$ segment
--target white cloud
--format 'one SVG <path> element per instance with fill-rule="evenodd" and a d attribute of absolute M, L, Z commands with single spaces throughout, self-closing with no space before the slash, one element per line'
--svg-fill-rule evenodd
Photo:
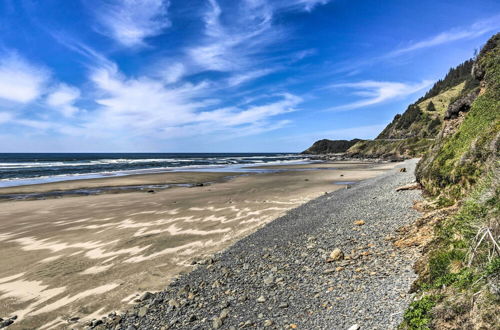
<path fill-rule="evenodd" d="M 161 34 L 163 30 L 171 25 L 167 15 L 167 10 L 170 2 L 166 0 L 107 0 L 104 4 L 96 6 L 94 11 L 99 21 L 104 28 L 104 33 L 121 44 L 128 47 L 144 46 L 146 38 Z"/>
<path fill-rule="evenodd" d="M 63 116 L 67 117 L 71 117 L 75 115 L 79 110 L 74 104 L 76 100 L 80 97 L 80 91 L 78 88 L 66 85 L 67 84 L 60 84 L 57 89 L 47 96 L 46 103 L 50 106 L 60 111 Z"/>
<path fill-rule="evenodd" d="M 127 135 L 146 136 L 156 136 L 162 138 L 182 135 L 183 136 L 206 134 L 213 132 L 238 130 L 241 134 L 279 128 L 275 123 L 271 123 L 270 118 L 293 111 L 302 100 L 298 97 L 291 94 L 282 94 L 263 104 L 255 104 L 244 107 L 231 107 L 207 110 L 207 106 L 214 106 L 211 97 L 212 89 L 210 84 L 205 82 L 194 84 L 186 83 L 176 87 L 169 87 L 161 80 L 148 77 L 128 78 L 118 71 L 116 67 L 113 71 L 107 67 L 97 69 L 93 72 L 91 79 L 95 85 L 96 91 L 101 96 L 95 100 L 100 107 L 94 111 L 92 117 L 85 126 L 93 132 L 102 132 L 105 126 L 107 132 L 114 130 L 120 132 L 127 131 Z"/>
<path fill-rule="evenodd" d="M 43 92 L 46 84 L 49 79 L 50 75 L 48 71 L 29 63 L 20 56 L 14 53 L 10 53 L 1 58 L 0 59 L 0 99 L 21 103 L 28 103 L 38 98 Z"/>
<path fill-rule="evenodd" d="M 159 76 L 165 83 L 169 84 L 178 82 L 186 73 L 186 68 L 184 64 L 180 63 L 173 63 L 175 64 L 168 65 L 162 70 L 160 70 Z"/>
<path fill-rule="evenodd" d="M 258 57 L 266 48 L 286 38 L 286 31 L 277 24 L 273 24 L 273 19 L 276 14 L 283 11 L 310 11 L 318 5 L 325 4 L 330 0 L 289 0 L 283 1 L 247 0 L 234 2 L 228 9 L 222 8 L 216 0 L 208 0 L 209 5 L 203 16 L 205 27 L 204 33 L 206 38 L 200 44 L 188 49 L 188 56 L 197 64 L 206 70 L 225 71 L 241 71 L 260 64 L 263 60 Z M 307 51 L 302 54 L 296 54 L 298 60 L 311 54 Z"/>
<path fill-rule="evenodd" d="M 261 69 L 259 70 L 253 70 L 245 73 L 237 74 L 234 75 L 229 78 L 227 82 L 228 82 L 228 86 L 232 87 L 240 85 L 250 81 L 267 75 L 277 70 L 273 69 Z"/>
<path fill-rule="evenodd" d="M 330 0 L 284 0 L 286 1 L 277 2 L 276 5 L 279 9 L 296 10 L 304 10 L 309 12 L 319 5 L 324 5 L 330 2 Z"/>
<path fill-rule="evenodd" d="M 397 82 L 375 81 L 364 81 L 353 83 L 334 84 L 328 87 L 330 89 L 348 89 L 353 90 L 352 94 L 364 97 L 361 100 L 354 102 L 334 107 L 328 110 L 349 110 L 381 103 L 393 99 L 413 94 L 430 86 L 434 82 L 426 80 L 419 83 L 413 84 L 409 84 Z"/>
<path fill-rule="evenodd" d="M 0 112 L 0 124 L 3 124 L 9 122 L 14 118 L 12 114 L 8 112 Z"/>
<path fill-rule="evenodd" d="M 500 27 L 500 16 L 497 15 L 491 18 L 477 22 L 469 26 L 460 28 L 453 29 L 448 31 L 442 32 L 424 40 L 412 43 L 407 46 L 397 49 L 389 53 L 386 57 L 392 57 L 400 55 L 421 49 L 432 47 L 451 42 L 464 39 L 474 39 L 487 33 L 496 32 Z"/>

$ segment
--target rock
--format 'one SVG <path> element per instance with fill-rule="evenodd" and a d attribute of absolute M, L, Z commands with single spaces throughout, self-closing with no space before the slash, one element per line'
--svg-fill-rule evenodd
<path fill-rule="evenodd" d="M 363 220 L 356 220 L 354 223 L 355 225 L 360 226 L 364 225 L 365 223 L 365 221 Z"/>
<path fill-rule="evenodd" d="M 279 304 L 278 307 L 281 308 L 288 308 L 289 306 L 290 305 L 286 302 L 283 302 Z"/>
<path fill-rule="evenodd" d="M 273 283 L 274 281 L 274 277 L 271 275 L 270 275 L 265 278 L 264 279 L 264 284 L 269 285 Z"/>
<path fill-rule="evenodd" d="M 14 324 L 14 321 L 10 319 L 9 319 L 2 321 L 0 324 L 0 328 L 3 328 L 8 326 L 12 324 L 13 322 Z"/>
<path fill-rule="evenodd" d="M 154 295 L 150 292 L 146 292 L 138 299 L 141 301 L 145 301 L 151 299 L 153 296 Z"/>
<path fill-rule="evenodd" d="M 268 327 L 273 325 L 273 321 L 271 320 L 265 320 L 263 323 L 264 327 Z"/>
<path fill-rule="evenodd" d="M 193 322 L 197 320 L 196 314 L 195 316 L 194 314 L 189 317 L 188 322 Z"/>
<path fill-rule="evenodd" d="M 180 306 L 179 302 L 175 299 L 172 299 L 168 301 L 168 305 L 174 308 L 179 308 Z"/>
<path fill-rule="evenodd" d="M 229 310 L 226 308 L 222 310 L 219 317 L 222 321 L 223 320 L 227 318 L 229 314 Z"/>
<path fill-rule="evenodd" d="M 472 104 L 479 94 L 480 90 L 476 89 L 465 96 L 461 98 L 458 99 L 449 105 L 447 111 L 446 111 L 444 119 L 452 119 L 457 118 L 460 112 L 467 112 L 470 108 Z"/>
<path fill-rule="evenodd" d="M 344 255 L 341 249 L 337 248 L 336 248 L 330 253 L 329 258 L 332 261 L 342 260 L 344 257 Z"/>
<path fill-rule="evenodd" d="M 223 325 L 223 321 L 219 318 L 217 317 L 213 319 L 212 324 L 213 329 L 218 329 Z"/>
<path fill-rule="evenodd" d="M 405 169 L 404 167 L 400 169 L 399 172 L 406 172 L 406 167 Z"/>
<path fill-rule="evenodd" d="M 335 269 L 331 268 L 327 269 L 325 269 L 322 273 L 326 275 L 326 274 L 330 274 L 335 272 Z"/>
<path fill-rule="evenodd" d="M 67 321 L 71 323 L 72 323 L 76 322 L 81 318 L 77 317 L 72 317 Z"/>
<path fill-rule="evenodd" d="M 266 302 L 266 298 L 262 295 L 260 297 L 256 299 L 257 302 L 262 303 Z"/>
<path fill-rule="evenodd" d="M 146 306 L 144 306 L 140 308 L 138 312 L 138 316 L 140 317 L 144 317 L 147 313 L 148 311 L 148 307 Z"/>
<path fill-rule="evenodd" d="M 358 324 L 354 324 L 354 325 L 347 329 L 350 330 L 356 330 L 360 329 L 360 326 Z"/>
<path fill-rule="evenodd" d="M 93 320 L 91 324 L 92 327 L 96 327 L 101 324 L 103 323 L 103 321 L 99 319 L 100 320 Z"/>

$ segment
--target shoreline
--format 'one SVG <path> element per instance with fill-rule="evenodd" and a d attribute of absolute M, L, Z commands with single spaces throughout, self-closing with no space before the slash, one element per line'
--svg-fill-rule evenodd
<path fill-rule="evenodd" d="M 412 267 L 420 252 L 414 247 L 400 248 L 393 245 L 398 236 L 398 229 L 418 219 L 419 213 L 412 208 L 413 202 L 421 198 L 420 191 L 395 192 L 398 186 L 414 181 L 415 160 L 409 160 L 397 167 L 410 167 L 404 173 L 396 169 L 363 182 L 349 190 L 340 191 L 314 199 L 290 211 L 208 259 L 199 261 L 195 270 L 181 276 L 160 292 L 143 294 L 132 308 L 119 314 L 114 312 L 103 318 L 87 323 L 92 328 L 100 329 L 133 328 L 160 328 L 165 325 L 168 329 L 199 328 L 235 328 L 248 327 L 336 329 L 358 328 L 377 329 L 395 328 L 401 323 L 403 314 L 414 295 L 408 292 L 416 276 Z M 340 248 L 342 252 L 332 258 L 334 248 Z"/>
<path fill-rule="evenodd" d="M 256 165 L 245 167 L 246 171 L 236 172 L 224 171 L 208 172 L 198 171 L 176 171 L 142 174 L 134 174 L 119 176 L 69 180 L 63 181 L 5 187 L 0 187 L 0 202 L 22 200 L 34 200 L 67 197 L 136 192 L 144 192 L 153 193 L 175 187 L 193 187 L 213 184 L 227 181 L 240 176 L 270 173 L 284 171 L 327 170 L 336 170 L 344 168 L 356 169 L 372 165 L 380 165 L 380 163 L 353 160 L 351 161 L 343 161 L 340 165 L 336 162 L 330 162 L 326 161 L 295 164 Z M 331 168 L 330 164 L 337 164 L 336 168 Z"/>
<path fill-rule="evenodd" d="M 0 261 L 0 302 L 6 314 L 18 315 L 18 320 L 12 325 L 12 329 L 50 325 L 59 328 L 72 327 L 114 310 L 120 310 L 138 298 L 139 292 L 160 290 L 179 274 L 192 270 L 194 261 L 222 250 L 294 208 L 327 193 L 346 188 L 345 184 L 333 184 L 340 181 L 358 182 L 384 173 L 394 164 L 352 164 L 342 163 L 295 165 L 304 168 L 239 176 L 227 181 L 199 187 L 175 187 L 152 194 L 135 192 L 28 201 L 4 201 L 0 210 L 0 246 L 4 254 Z M 186 173 L 176 173 L 179 180 L 185 180 Z M 68 323 L 68 319 L 80 319 L 79 324 Z M 141 183 L 145 179 L 136 177 Z"/>

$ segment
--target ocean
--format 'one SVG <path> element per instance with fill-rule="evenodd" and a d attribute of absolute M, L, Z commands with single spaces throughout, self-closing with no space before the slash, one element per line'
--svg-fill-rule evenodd
<path fill-rule="evenodd" d="M 136 174 L 155 173 L 170 171 L 222 171 L 241 172 L 250 171 L 249 166 L 307 162 L 307 158 L 300 154 L 288 153 L 0 153 L 0 187 L 5 187 L 61 181 Z"/>

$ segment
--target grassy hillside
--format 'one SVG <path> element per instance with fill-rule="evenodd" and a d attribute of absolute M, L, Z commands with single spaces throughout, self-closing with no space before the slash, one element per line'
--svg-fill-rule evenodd
<path fill-rule="evenodd" d="M 425 153 L 417 168 L 417 178 L 424 188 L 428 196 L 427 202 L 422 207 L 427 213 L 399 244 L 404 244 L 405 240 L 414 241 L 417 236 L 420 242 L 428 242 L 424 248 L 425 254 L 416 266 L 420 276 L 414 287 L 417 297 L 405 314 L 405 321 L 401 328 L 411 329 L 498 329 L 500 321 L 500 162 L 498 157 L 500 149 L 500 34 L 496 34 L 484 46 L 474 64 L 473 75 L 480 83 L 464 88 L 454 103 L 461 106 L 450 106 L 443 126 L 430 150 Z M 450 116 L 450 111 L 461 110 Z"/>
<path fill-rule="evenodd" d="M 450 70 L 444 79 L 439 81 L 421 98 L 409 106 L 403 114 L 396 115 L 393 120 L 378 136 L 374 141 L 363 141 L 356 144 L 347 151 L 348 155 L 355 157 L 382 158 L 394 158 L 399 159 L 403 158 L 420 157 L 432 145 L 432 141 L 441 130 L 447 110 L 464 92 L 469 92 L 478 86 L 478 80 L 470 74 L 474 62 L 469 60 Z"/>
<path fill-rule="evenodd" d="M 346 152 L 349 148 L 358 142 L 363 140 L 358 139 L 348 140 L 332 140 L 325 139 L 314 142 L 311 147 L 301 153 L 304 154 L 325 154 L 342 153 Z"/>

